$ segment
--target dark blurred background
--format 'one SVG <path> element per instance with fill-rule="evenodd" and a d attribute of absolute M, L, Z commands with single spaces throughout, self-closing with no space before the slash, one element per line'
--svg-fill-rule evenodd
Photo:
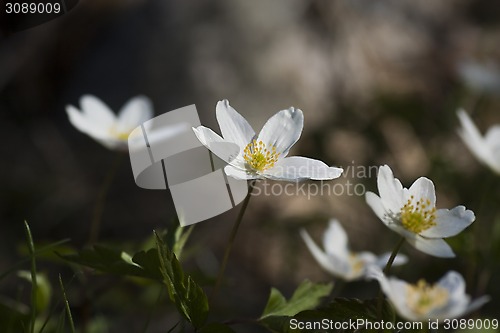
<path fill-rule="evenodd" d="M 434 180 L 438 195 L 438 208 L 462 204 L 475 211 L 477 222 L 463 234 L 450 240 L 458 259 L 448 260 L 430 257 L 405 246 L 402 251 L 410 256 L 411 263 L 394 271 L 400 277 L 414 281 L 421 277 L 433 281 L 452 268 L 466 276 L 470 295 L 490 294 L 494 299 L 481 311 L 480 317 L 495 316 L 500 305 L 498 279 L 500 252 L 499 177 L 475 160 L 455 132 L 458 126 L 456 108 L 465 107 L 483 133 L 489 126 L 500 123 L 500 3 L 486 0 L 424 1 L 390 0 L 386 1 L 356 0 L 347 1 L 257 0 L 178 1 L 142 0 L 82 0 L 73 10 L 59 18 L 36 27 L 1 37 L 0 51 L 0 272 L 23 259 L 23 220 L 30 222 L 35 240 L 41 244 L 71 238 L 70 246 L 80 250 L 87 243 L 92 215 L 100 189 L 118 153 L 109 151 L 70 125 L 64 106 L 77 103 L 82 94 L 95 94 L 117 112 L 130 97 L 143 93 L 153 100 L 156 115 L 190 104 L 196 104 L 203 124 L 216 129 L 215 103 L 225 98 L 258 129 L 275 112 L 293 105 L 305 111 L 304 134 L 291 154 L 313 157 L 356 172 L 363 166 L 389 164 L 406 186 L 422 175 Z M 306 196 L 265 196 L 252 198 L 227 270 L 227 283 L 217 304 L 214 317 L 256 317 L 263 310 L 270 286 L 276 286 L 288 296 L 303 278 L 329 282 L 332 278 L 318 267 L 297 233 L 304 226 L 319 241 L 330 217 L 337 217 L 348 231 L 354 251 L 389 252 L 399 238 L 379 222 L 360 196 L 343 195 Z M 126 153 L 108 192 L 102 218 L 100 242 L 137 249 L 155 229 L 168 227 L 175 215 L 169 191 L 147 191 L 136 187 Z M 94 277 L 103 295 L 88 307 L 78 292 L 84 282 L 74 282 L 71 303 L 76 309 L 76 322 L 99 320 L 104 323 L 95 332 L 139 331 L 148 316 L 141 304 L 151 307 L 156 298 L 125 282 L 113 283 Z M 194 249 L 185 265 L 203 276 L 214 277 L 237 210 L 197 225 L 187 246 Z M 168 330 L 175 322 L 175 313 L 165 302 L 153 312 L 151 332 Z M 346 286 L 341 295 L 369 298 L 376 295 L 376 285 L 360 282 Z M 376 177 L 355 177 L 349 172 L 334 183 L 358 183 L 376 193 Z M 0 289 L 10 295 L 19 281 L 14 276 L 1 282 Z M 40 262 L 54 282 L 62 265 Z"/>

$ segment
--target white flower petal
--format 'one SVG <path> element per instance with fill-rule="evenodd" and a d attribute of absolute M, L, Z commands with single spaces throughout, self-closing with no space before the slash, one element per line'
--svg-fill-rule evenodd
<path fill-rule="evenodd" d="M 372 192 L 367 191 L 365 195 L 365 198 L 366 202 L 372 209 L 377 216 L 384 224 L 388 225 L 390 221 L 390 218 L 389 218 L 385 209 L 382 203 L 382 202 L 381 198 L 374 193 Z"/>
<path fill-rule="evenodd" d="M 306 231 L 302 229 L 300 232 L 301 236 L 302 237 L 311 253 L 321 267 L 330 273 L 343 279 L 350 280 L 354 278 L 350 276 L 351 274 L 351 267 L 349 264 L 337 257 L 332 255 L 328 255 L 319 248 Z"/>
<path fill-rule="evenodd" d="M 412 202 L 416 202 L 421 199 L 430 201 L 430 206 L 435 207 L 436 202 L 436 198 L 434 185 L 432 181 L 425 177 L 420 177 L 412 184 L 407 193 L 408 196 L 407 201 L 412 196 L 414 196 L 414 200 L 416 200 Z"/>
<path fill-rule="evenodd" d="M 84 133 L 88 135 L 94 139 L 100 141 L 100 142 L 110 140 L 112 139 L 109 131 L 98 124 L 93 123 L 83 114 L 79 110 L 69 104 L 66 108 L 66 111 L 70 122 L 75 128 Z"/>
<path fill-rule="evenodd" d="M 244 149 L 251 141 L 256 134 L 245 118 L 238 113 L 234 108 L 232 108 L 227 100 L 222 100 L 217 103 L 216 108 L 216 116 L 223 138 L 227 141 L 238 144 L 240 148 Z"/>
<path fill-rule="evenodd" d="M 238 167 L 243 168 L 243 163 L 238 159 L 240 152 L 240 147 L 236 144 L 232 142 L 228 142 L 212 130 L 206 127 L 202 126 L 198 126 L 197 128 L 192 128 L 195 134 L 199 141 L 213 153 L 218 157 L 227 163 L 230 163 Z"/>
<path fill-rule="evenodd" d="M 270 118 L 265 124 L 259 134 L 257 140 L 262 141 L 268 146 L 274 146 L 277 153 L 280 153 L 280 157 L 285 157 L 288 153 L 290 149 L 297 141 L 302 133 L 304 117 L 301 110 L 292 107 L 288 109 L 280 111 Z"/>
<path fill-rule="evenodd" d="M 329 225 L 323 236 L 323 243 L 326 253 L 330 255 L 335 255 L 339 257 L 347 258 L 349 253 L 348 244 L 348 239 L 347 235 L 345 231 L 342 227 L 338 220 L 334 219 L 329 220 Z"/>
<path fill-rule="evenodd" d="M 389 166 L 385 165 L 380 167 L 377 179 L 377 184 L 380 196 L 382 200 L 384 207 L 394 213 L 398 213 L 404 204 L 404 193 L 402 185 L 400 181 L 393 176 L 393 173 Z"/>
<path fill-rule="evenodd" d="M 108 106 L 95 96 L 91 95 L 83 95 L 80 100 L 80 105 L 83 113 L 86 118 L 92 123 L 96 126 L 102 127 L 109 128 L 116 124 L 117 119 L 115 115 Z"/>
<path fill-rule="evenodd" d="M 474 311 L 475 311 L 491 300 L 492 299 L 488 296 L 486 295 L 476 299 L 470 303 L 461 315 L 465 315 Z"/>
<path fill-rule="evenodd" d="M 153 114 L 153 108 L 150 99 L 144 96 L 138 96 L 128 101 L 121 110 L 118 116 L 118 121 L 116 126 L 116 130 L 121 133 L 128 133 L 132 131 L 132 130 L 146 121 L 152 118 Z"/>
<path fill-rule="evenodd" d="M 258 175 L 249 173 L 242 169 L 236 167 L 232 165 L 226 165 L 224 169 L 226 175 L 239 180 L 249 180 L 262 178 Z"/>
<path fill-rule="evenodd" d="M 472 154 L 476 156 L 481 162 L 492 168 L 495 172 L 500 173 L 500 166 L 492 156 L 491 146 L 491 142 L 486 142 L 477 128 L 467 113 L 462 109 L 456 111 L 462 126 L 458 131 L 459 136 L 461 137 L 463 141 L 468 147 Z M 493 138 L 493 134 L 490 134 L 491 137 L 490 140 Z"/>
<path fill-rule="evenodd" d="M 416 236 L 412 238 L 406 238 L 408 242 L 414 247 L 419 250 L 430 255 L 438 257 L 447 258 L 451 258 L 456 257 L 450 246 L 442 239 L 437 238 L 433 239 L 424 238 L 418 235 L 414 235 Z"/>
<path fill-rule="evenodd" d="M 404 318 L 410 320 L 418 320 L 419 318 L 413 314 L 411 310 L 407 307 L 406 303 L 407 292 L 409 284 L 402 280 L 392 277 L 388 279 L 382 272 L 381 268 L 372 265 L 367 268 L 367 272 L 366 276 L 371 279 L 376 279 L 379 283 L 382 290 L 389 300 L 393 305 L 396 311 Z"/>
<path fill-rule="evenodd" d="M 463 277 L 458 272 L 454 271 L 450 271 L 442 277 L 437 283 L 441 287 L 445 288 L 448 292 L 451 299 L 457 299 L 462 298 L 465 294 L 465 281 Z"/>
<path fill-rule="evenodd" d="M 339 168 L 330 167 L 321 161 L 304 157 L 297 156 L 293 156 L 278 160 L 272 169 L 266 170 L 263 174 L 268 178 L 278 180 L 283 180 L 294 181 L 307 179 L 318 180 L 330 180 L 339 177 L 343 170 Z"/>
<path fill-rule="evenodd" d="M 474 213 L 470 210 L 466 210 L 465 206 L 458 206 L 450 210 L 446 209 L 441 209 L 437 210 L 436 215 L 436 225 L 431 227 L 428 229 L 421 232 L 420 235 L 431 238 L 444 238 L 454 236 L 462 231 L 474 222 L 475 218 Z"/>

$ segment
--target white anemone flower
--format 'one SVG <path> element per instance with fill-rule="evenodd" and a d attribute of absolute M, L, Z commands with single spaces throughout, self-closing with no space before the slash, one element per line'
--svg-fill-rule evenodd
<path fill-rule="evenodd" d="M 379 267 L 384 267 L 390 257 L 390 253 L 377 256 L 370 252 L 358 252 L 360 253 L 351 252 L 348 245 L 348 238 L 346 233 L 337 219 L 331 219 L 328 227 L 323 236 L 323 241 L 324 251 L 318 247 L 307 232 L 303 228 L 300 233 L 308 248 L 321 267 L 336 277 L 349 281 L 360 279 L 366 276 L 367 268 L 371 265 L 375 265 Z M 406 256 L 402 255 L 398 255 L 392 265 L 401 265 L 407 262 Z"/>
<path fill-rule="evenodd" d="M 80 105 L 81 111 L 72 105 L 68 105 L 66 109 L 70 122 L 80 131 L 88 135 L 109 149 L 116 150 L 127 150 L 127 146 L 128 137 L 132 130 L 151 118 L 153 114 L 151 102 L 147 97 L 143 96 L 134 97 L 125 104 L 116 116 L 108 106 L 95 96 L 89 95 L 85 95 L 80 98 Z"/>
<path fill-rule="evenodd" d="M 340 177 L 343 169 L 334 167 L 330 167 L 321 161 L 300 156 L 286 157 L 290 149 L 298 140 L 302 132 L 304 119 L 302 111 L 293 107 L 278 112 L 267 121 L 258 135 L 254 131 L 245 118 L 232 108 L 227 100 L 218 101 L 216 108 L 216 116 L 221 131 L 222 137 L 210 129 L 202 126 L 193 129 L 200 142 L 222 159 L 229 163 L 225 168 L 226 174 L 234 178 L 244 180 L 267 178 L 277 180 L 295 181 L 307 179 L 318 180 L 329 180 Z M 235 156 L 229 147 L 237 145 L 239 151 Z M 228 144 L 228 151 L 224 153 L 224 143 Z M 226 157 L 232 155 L 230 159 Z"/>
<path fill-rule="evenodd" d="M 403 188 L 400 181 L 394 177 L 392 171 L 389 166 L 385 165 L 379 168 L 377 183 L 380 197 L 370 191 L 366 193 L 366 202 L 385 225 L 402 236 L 415 248 L 425 253 L 438 257 L 454 257 L 455 255 L 450 247 L 443 239 L 458 234 L 472 223 L 475 219 L 474 213 L 463 206 L 458 206 L 450 210 L 446 209 L 436 209 L 436 198 L 434 185 L 432 181 L 425 177 L 418 178 L 409 189 Z"/>
<path fill-rule="evenodd" d="M 380 284 L 382 290 L 394 307 L 397 313 L 402 317 L 411 321 L 420 321 L 449 319 L 458 318 L 478 309 L 491 299 L 487 296 L 483 296 L 472 301 L 469 295 L 464 292 L 466 288 L 464 279 L 458 272 L 450 271 L 443 276 L 439 281 L 434 284 L 430 284 L 422 279 L 415 284 L 411 284 L 399 279 L 392 277 L 388 278 L 383 274 L 381 270 L 375 267 L 371 267 L 368 273 L 368 277 L 377 279 Z"/>
<path fill-rule="evenodd" d="M 460 109 L 457 112 L 461 125 L 461 127 L 458 132 L 463 141 L 475 157 L 480 161 L 492 169 L 496 173 L 500 174 L 500 125 L 495 125 L 489 128 L 484 137 L 482 135 L 469 116 L 464 110 Z"/>

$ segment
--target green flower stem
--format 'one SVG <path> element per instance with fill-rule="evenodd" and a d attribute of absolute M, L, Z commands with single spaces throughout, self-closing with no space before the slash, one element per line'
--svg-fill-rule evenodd
<path fill-rule="evenodd" d="M 103 213 L 106 196 L 109 191 L 110 186 L 117 172 L 119 166 L 123 157 L 123 153 L 117 151 L 117 154 L 99 191 L 98 197 L 94 208 L 92 221 L 91 222 L 89 237 L 89 243 L 91 244 L 97 242 L 99 237 L 101 221 L 102 213 Z"/>
<path fill-rule="evenodd" d="M 217 280 L 211 295 L 212 302 L 216 297 L 217 293 L 223 278 L 229 256 L 240 225 L 245 212 L 251 197 L 254 187 L 256 181 L 252 180 L 249 185 L 248 189 L 248 193 L 244 200 L 240 211 L 231 231 L 228 243 L 226 246 L 224 255 L 222 263 L 219 270 Z"/>
<path fill-rule="evenodd" d="M 64 287 L 64 286 L 61 275 L 59 273 L 59 282 L 61 290 L 63 297 L 65 307 L 68 320 L 70 325 L 71 333 L 75 333 L 75 328 L 73 319 L 69 303 L 67 298 L 66 291 Z"/>
<path fill-rule="evenodd" d="M 393 250 L 389 259 L 383 271 L 385 275 L 388 275 L 390 272 L 390 270 L 395 259 L 400 249 L 404 243 L 406 238 L 402 237 L 401 238 L 394 249 Z"/>
<path fill-rule="evenodd" d="M 387 263 L 383 271 L 384 274 L 387 275 L 390 273 L 390 270 L 398 253 L 405 241 L 405 237 L 401 237 L 401 238 L 393 250 Z M 384 296 L 381 288 L 378 295 L 377 313 L 379 320 L 382 320 L 382 309 L 384 300 Z"/>
<path fill-rule="evenodd" d="M 28 244 L 28 248 L 31 259 L 31 282 L 32 286 L 31 293 L 31 315 L 29 332 L 34 333 L 34 329 L 36 317 L 37 290 L 37 279 L 36 270 L 35 253 L 35 249 L 33 240 L 30 228 L 27 222 L 24 220 L 25 230 L 26 236 Z"/>

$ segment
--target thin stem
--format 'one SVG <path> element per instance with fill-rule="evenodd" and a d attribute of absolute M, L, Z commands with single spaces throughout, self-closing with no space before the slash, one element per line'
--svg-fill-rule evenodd
<path fill-rule="evenodd" d="M 109 191 L 110 186 L 117 172 L 119 166 L 121 162 L 123 154 L 120 152 L 118 152 L 99 191 L 98 197 L 94 208 L 92 221 L 91 222 L 89 237 L 89 243 L 91 244 L 97 242 L 99 237 L 101 222 L 102 213 L 103 213 L 106 196 Z"/>
<path fill-rule="evenodd" d="M 67 298 L 66 292 L 60 273 L 59 276 L 59 282 L 63 297 L 66 311 L 69 323 L 70 323 L 70 328 L 72 333 L 75 333 L 75 328 L 71 311 L 68 299 Z"/>
<path fill-rule="evenodd" d="M 393 250 L 389 259 L 383 271 L 384 273 L 384 274 L 388 275 L 390 272 L 390 270 L 395 259 L 400 249 L 404 243 L 406 238 L 402 237 L 401 238 L 394 249 Z"/>
<path fill-rule="evenodd" d="M 31 294 L 31 315 L 30 328 L 29 332 L 34 333 L 34 329 L 36 317 L 37 290 L 37 279 L 36 270 L 35 253 L 35 249 L 33 240 L 30 228 L 27 222 L 24 220 L 26 236 L 27 237 L 29 253 L 31 258 L 31 281 L 32 285 Z"/>
<path fill-rule="evenodd" d="M 383 271 L 385 275 L 388 275 L 396 257 L 398 253 L 405 241 L 405 237 L 401 237 L 401 238 L 393 250 L 387 263 Z M 382 311 L 384 299 L 384 296 L 382 291 L 380 288 L 378 296 L 377 313 L 379 320 L 383 320 L 382 315 Z"/>
<path fill-rule="evenodd" d="M 236 236 L 243 217 L 251 197 L 252 192 L 255 184 L 255 180 L 252 180 L 249 185 L 248 189 L 248 193 L 244 200 L 240 211 L 231 231 L 228 243 L 226 247 L 222 263 L 219 270 L 217 280 L 211 295 L 212 302 L 216 297 L 217 293 L 223 278 L 229 256 Z"/>

